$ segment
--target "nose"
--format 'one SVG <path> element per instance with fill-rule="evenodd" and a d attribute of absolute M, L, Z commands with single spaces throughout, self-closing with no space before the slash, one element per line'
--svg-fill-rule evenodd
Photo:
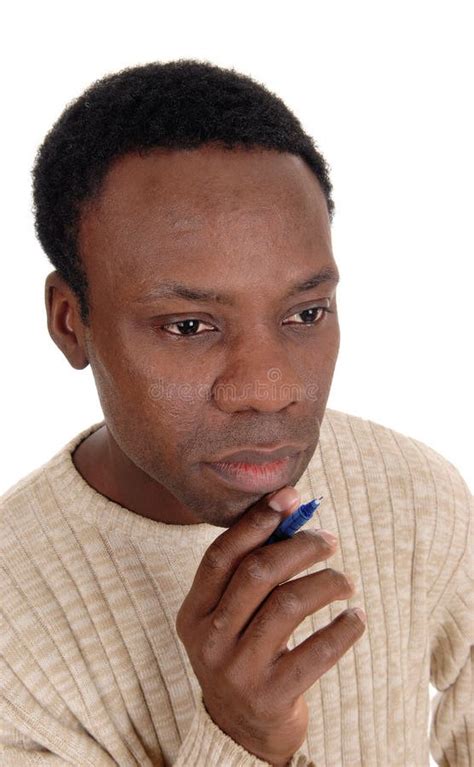
<path fill-rule="evenodd" d="M 227 356 L 225 368 L 215 381 L 212 388 L 212 396 L 220 410 L 231 413 L 242 410 L 254 410 L 264 412 L 277 412 L 304 398 L 304 389 L 303 382 L 287 352 L 278 341 L 269 339 L 267 334 L 256 341 L 255 334 L 251 334 L 251 338 L 239 342 L 238 348 L 230 349 Z"/>

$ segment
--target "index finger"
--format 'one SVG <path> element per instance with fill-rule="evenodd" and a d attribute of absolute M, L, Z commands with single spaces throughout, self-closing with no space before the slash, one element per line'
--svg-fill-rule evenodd
<path fill-rule="evenodd" d="M 212 542 L 205 552 L 196 572 L 191 588 L 181 606 L 180 612 L 185 612 L 189 620 L 206 617 L 218 604 L 235 570 L 243 558 L 254 549 L 265 542 L 281 521 L 298 507 L 300 500 L 299 494 L 292 486 L 286 486 L 284 496 L 282 490 L 278 491 L 280 501 L 280 493 L 282 493 L 282 500 L 289 505 L 283 512 L 274 511 L 267 503 L 275 493 L 271 493 L 246 512 L 229 528 Z"/>

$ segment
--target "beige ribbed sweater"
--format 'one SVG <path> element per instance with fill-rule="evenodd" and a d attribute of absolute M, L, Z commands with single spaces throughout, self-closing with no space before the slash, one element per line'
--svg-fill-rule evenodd
<path fill-rule="evenodd" d="M 77 765 L 88 767 L 175 765 L 179 767 L 256 767 L 266 764 L 239 746 L 217 727 L 203 707 L 199 685 L 175 629 L 175 617 L 206 548 L 225 529 L 209 525 L 170 525 L 139 516 L 104 497 L 87 484 L 71 461 L 71 451 L 103 421 L 81 432 L 46 463 L 18 482 L 0 499 L 1 605 L 0 765 Z M 473 642 L 472 580 L 471 493 L 455 467 L 427 445 L 367 420 L 327 408 L 317 449 L 297 486 L 304 502 L 323 494 L 319 515 L 307 524 L 335 531 L 341 541 L 334 556 L 294 576 L 332 567 L 352 575 L 358 591 L 351 599 L 334 602 L 305 619 L 291 637 L 290 649 L 350 606 L 363 605 L 368 619 L 365 633 L 347 653 L 305 693 L 310 718 L 306 739 L 291 761 L 292 767 L 423 767 L 429 763 L 429 746 L 438 765 L 472 766 L 474 758 L 471 646 Z M 429 681 L 438 688 L 429 732 Z"/>

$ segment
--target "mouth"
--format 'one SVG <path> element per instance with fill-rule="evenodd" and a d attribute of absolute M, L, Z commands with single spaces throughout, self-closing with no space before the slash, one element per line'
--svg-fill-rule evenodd
<path fill-rule="evenodd" d="M 242 491 L 266 493 L 290 483 L 295 467 L 301 457 L 299 452 L 273 461 L 253 463 L 239 461 L 206 463 L 202 464 L 208 469 L 225 485 Z"/>

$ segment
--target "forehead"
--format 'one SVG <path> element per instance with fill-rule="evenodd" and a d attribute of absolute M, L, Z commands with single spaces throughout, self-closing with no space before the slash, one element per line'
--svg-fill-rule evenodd
<path fill-rule="evenodd" d="M 205 146 L 192 150 L 155 150 L 143 155 L 129 154 L 115 161 L 104 179 L 97 202 L 92 209 L 104 217 L 132 215 L 140 217 L 152 206 L 154 218 L 159 217 L 164 229 L 189 229 L 200 222 L 200 217 L 238 209 L 246 203 L 256 207 L 277 205 L 275 212 L 286 209 L 303 217 L 306 211 L 311 213 L 327 211 L 326 200 L 315 176 L 300 156 L 263 149 L 227 149 Z"/>
<path fill-rule="evenodd" d="M 201 266 L 215 254 L 220 257 L 248 253 L 250 258 L 280 251 L 292 240 L 292 247 L 307 251 L 316 249 L 331 253 L 329 219 L 325 197 L 314 174 L 299 156 L 262 149 L 228 150 L 208 146 L 189 151 L 157 150 L 144 155 L 130 154 L 116 161 L 107 174 L 97 199 L 87 207 L 81 220 L 80 237 L 81 254 L 91 281 L 105 274 L 110 278 L 127 276 L 128 283 L 146 280 L 162 270 L 166 273 L 177 268 L 176 259 L 184 254 L 191 265 L 195 253 Z"/>

